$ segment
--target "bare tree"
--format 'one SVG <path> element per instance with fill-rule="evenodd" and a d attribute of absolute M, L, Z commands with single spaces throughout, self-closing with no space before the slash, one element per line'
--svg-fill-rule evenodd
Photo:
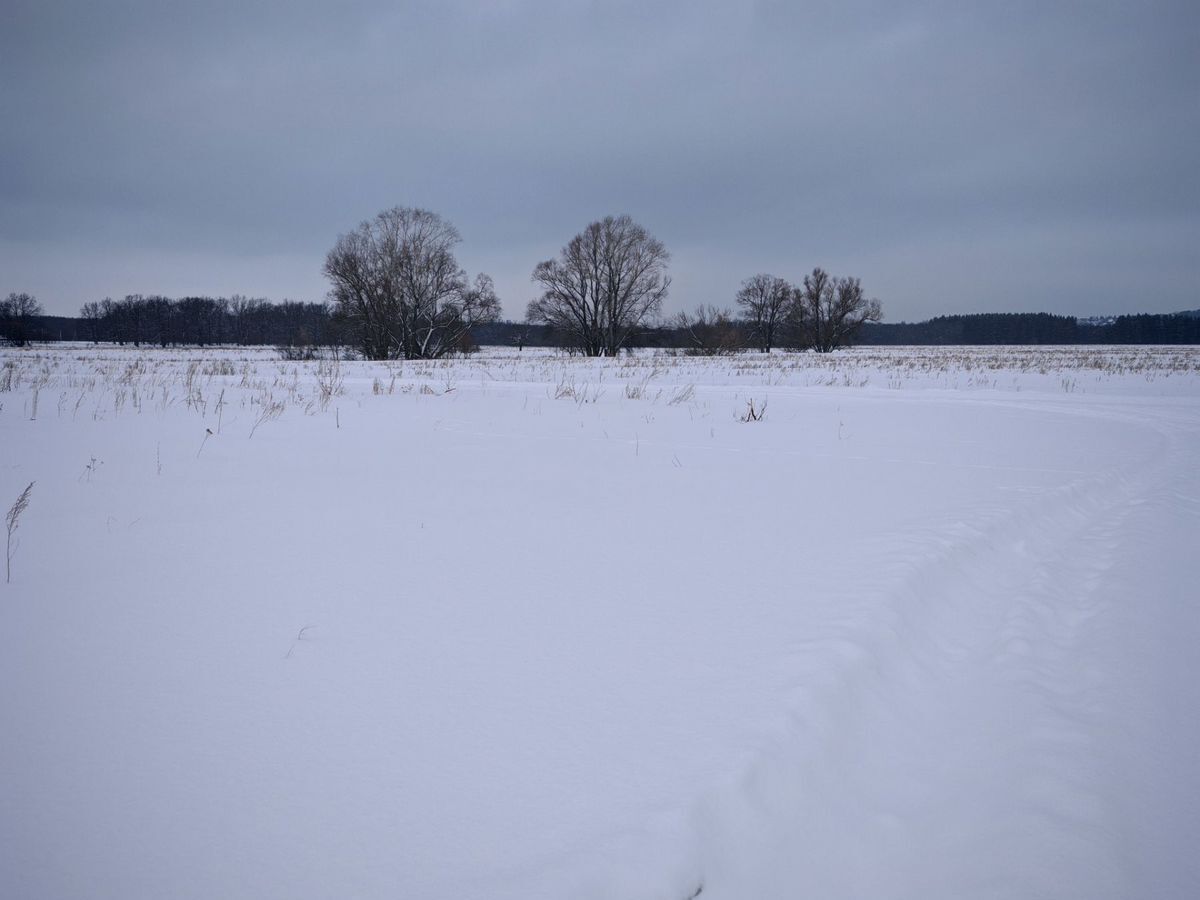
<path fill-rule="evenodd" d="M 249 331 L 248 326 L 256 305 L 256 301 L 239 294 L 233 294 L 228 301 L 229 328 L 233 343 L 240 345 L 246 345 Z"/>
<path fill-rule="evenodd" d="M 803 279 L 803 286 L 795 290 L 790 320 L 802 346 L 814 348 L 817 352 L 829 352 L 848 342 L 865 323 L 882 321 L 881 306 L 879 300 L 866 298 L 858 278 L 850 277 L 836 279 L 819 267 Z"/>
<path fill-rule="evenodd" d="M 178 305 L 165 297 L 156 295 L 145 298 L 142 304 L 145 336 L 147 340 L 158 344 L 164 348 L 175 340 L 195 340 L 185 333 L 181 334 L 183 322 Z"/>
<path fill-rule="evenodd" d="M 43 315 L 42 305 L 29 293 L 10 293 L 6 299 L 0 302 L 0 334 L 17 346 L 24 346 L 33 336 L 34 318 Z"/>
<path fill-rule="evenodd" d="M 229 300 L 228 306 L 233 342 L 242 345 L 250 343 L 253 333 L 253 327 L 263 319 L 270 305 L 264 299 L 248 298 L 242 295 L 233 295 Z"/>
<path fill-rule="evenodd" d="M 100 303 L 96 301 L 90 301 L 83 304 L 80 311 L 80 317 L 85 323 L 86 330 L 92 343 L 98 343 L 102 334 L 103 311 Z"/>
<path fill-rule="evenodd" d="M 777 343 L 779 334 L 785 326 L 793 298 L 793 287 L 784 279 L 761 272 L 743 281 L 735 299 L 741 310 L 741 318 L 750 326 L 751 332 L 760 349 L 768 354 Z"/>
<path fill-rule="evenodd" d="M 202 346 L 221 342 L 223 321 L 227 318 L 227 300 L 207 297 L 193 296 L 178 299 L 172 303 L 161 297 L 150 297 L 143 302 L 143 314 L 149 339 L 158 341 L 159 336 L 150 332 L 155 324 L 154 315 L 173 318 L 176 332 L 180 342 Z"/>
<path fill-rule="evenodd" d="M 127 295 L 123 300 L 117 301 L 113 304 L 113 314 L 114 330 L 117 341 L 121 344 L 131 342 L 138 348 L 146 338 L 146 300 L 142 294 Z"/>
<path fill-rule="evenodd" d="M 543 290 L 541 297 L 528 304 L 527 322 L 547 325 L 572 345 L 589 356 L 614 355 L 627 344 L 634 333 L 660 311 L 671 281 L 666 270 L 670 256 L 662 243 L 624 214 L 591 223 L 562 249 L 558 259 L 542 261 L 534 270 L 532 278 Z"/>
<path fill-rule="evenodd" d="M 333 284 L 330 296 L 342 318 L 355 330 L 363 353 L 368 359 L 413 358 L 437 358 L 459 349 L 473 326 L 498 319 L 500 306 L 489 277 L 481 274 L 471 286 L 452 251 L 462 238 L 453 225 L 428 210 L 395 207 L 360 225 L 357 230 L 341 236 L 327 256 L 324 272 Z"/>
<path fill-rule="evenodd" d="M 670 320 L 670 324 L 685 341 L 688 353 L 694 355 L 723 355 L 742 349 L 743 341 L 741 331 L 729 311 L 712 306 L 700 305 L 692 315 L 683 310 Z"/>

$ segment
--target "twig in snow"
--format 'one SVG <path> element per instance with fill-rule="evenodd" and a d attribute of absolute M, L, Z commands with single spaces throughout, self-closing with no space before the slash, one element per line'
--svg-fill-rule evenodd
<path fill-rule="evenodd" d="M 295 648 L 300 641 L 304 640 L 305 633 L 311 628 L 316 626 L 310 624 L 302 627 L 297 634 L 285 657 L 285 660 L 291 658 Z"/>
<path fill-rule="evenodd" d="M 279 418 L 282 414 L 285 408 L 285 403 L 282 401 L 264 403 L 248 437 L 252 438 L 255 432 L 260 425 L 266 422 Z"/>
<path fill-rule="evenodd" d="M 11 577 L 11 562 L 20 541 L 14 543 L 14 535 L 18 528 L 20 516 L 28 506 L 32 488 L 35 482 L 31 482 L 18 497 L 6 515 L 7 534 L 6 547 L 6 583 L 10 583 Z"/>

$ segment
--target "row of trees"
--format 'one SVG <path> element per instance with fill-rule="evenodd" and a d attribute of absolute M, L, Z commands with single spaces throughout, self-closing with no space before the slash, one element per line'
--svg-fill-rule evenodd
<path fill-rule="evenodd" d="M 534 269 L 533 280 L 543 288 L 543 295 L 528 305 L 527 322 L 547 325 L 587 355 L 613 355 L 658 314 L 671 282 L 666 270 L 669 257 L 664 245 L 625 215 L 592 223 L 564 247 L 558 259 L 542 262 Z M 680 313 L 670 324 L 696 352 L 727 352 L 744 346 L 747 330 L 751 341 L 767 353 L 780 344 L 827 353 L 848 342 L 864 324 L 882 320 L 880 301 L 866 298 L 858 278 L 834 278 L 818 267 L 797 287 L 779 277 L 760 273 L 744 281 L 735 299 L 740 311 L 738 323 L 728 311 L 702 305 L 695 313 Z"/>
<path fill-rule="evenodd" d="M 451 224 L 428 210 L 395 207 L 362 224 L 354 231 L 339 237 L 323 268 L 332 285 L 331 296 L 340 317 L 366 358 L 435 358 L 470 347 L 472 330 L 498 321 L 500 306 L 489 277 L 481 274 L 471 283 L 453 255 L 461 236 Z M 671 282 L 667 269 L 670 256 L 663 243 L 625 214 L 592 222 L 564 246 L 557 258 L 538 262 L 531 277 L 542 293 L 527 306 L 526 324 L 548 328 L 561 344 L 590 356 L 614 356 L 658 319 Z M 745 282 L 736 300 L 758 343 L 768 352 L 785 335 L 788 345 L 828 352 L 847 342 L 864 323 L 881 320 L 879 301 L 867 299 L 857 278 L 834 278 L 818 267 L 798 288 L 770 275 L 757 275 Z M 701 309 L 701 323 L 684 315 L 674 325 L 694 335 L 711 329 L 706 316 L 725 322 L 727 314 Z M 740 332 L 728 327 L 729 340 Z"/>
<path fill-rule="evenodd" d="M 866 325 L 879 322 L 882 317 L 879 301 L 866 298 L 859 279 L 852 277 L 836 278 L 818 267 L 797 286 L 782 278 L 764 273 L 756 274 L 743 282 L 735 298 L 738 314 L 712 306 L 702 306 L 693 312 L 680 312 L 669 322 L 678 342 L 696 354 L 718 354 L 737 351 L 751 346 L 768 353 L 779 347 L 829 352 L 854 340 Z"/>
<path fill-rule="evenodd" d="M 1087 342 L 1091 327 L 1078 322 L 1076 318 L 1042 313 L 1018 313 L 992 314 L 988 313 L 937 317 L 921 323 L 892 323 L 886 326 L 878 325 L 864 330 L 864 339 L 883 344 L 1001 345 L 1006 344 L 1065 344 Z"/>
<path fill-rule="evenodd" d="M 759 349 L 767 353 L 781 345 L 814 349 L 818 352 L 829 352 L 849 342 L 865 324 L 882 321 L 881 302 L 866 297 L 859 278 L 853 277 L 836 278 L 818 267 L 804 277 L 801 285 L 796 286 L 779 277 L 763 273 L 755 275 L 743 282 L 735 298 L 742 320 L 749 328 L 752 339 Z"/>
<path fill-rule="evenodd" d="M 865 326 L 859 337 L 859 343 L 877 345 L 1065 345 L 1090 344 L 1200 344 L 1200 310 L 1172 314 L 1144 314 L 1119 316 L 1105 321 L 1078 320 L 1074 317 L 1039 313 L 992 313 L 944 316 L 917 323 L 876 324 Z"/>
<path fill-rule="evenodd" d="M 156 344 L 163 347 L 179 344 L 209 345 L 223 343 L 309 346 L 339 343 L 342 335 L 327 303 L 273 302 L 239 296 L 228 298 L 188 297 L 173 299 L 162 296 L 129 295 L 119 300 L 106 299 L 84 304 L 80 312 L 85 339 L 135 345 Z"/>
<path fill-rule="evenodd" d="M 941 317 L 920 323 L 865 324 L 853 341 L 861 345 L 1100 344 L 1200 344 L 1200 310 L 1171 314 L 1138 314 L 1098 322 L 1042 313 L 977 314 Z M 298 352 L 303 348 L 348 344 L 341 322 L 324 304 L 276 303 L 235 297 L 224 302 L 231 313 L 218 323 L 221 343 L 284 345 Z M 760 345 L 747 320 L 711 306 L 638 331 L 627 346 L 686 349 L 701 354 L 731 352 Z M 25 295 L 29 300 L 15 306 L 0 300 L 0 342 L 117 340 L 122 332 L 114 325 L 81 318 L 39 315 L 37 299 Z M 562 346 L 563 338 L 544 325 L 499 320 L 474 327 L 472 337 L 478 345 L 547 347 Z M 173 343 L 193 343 L 179 332 Z M 779 346 L 788 347 L 786 336 Z"/>
<path fill-rule="evenodd" d="M 472 329 L 496 322 L 501 310 L 490 277 L 481 273 L 472 283 L 453 255 L 461 238 L 456 228 L 428 210 L 396 207 L 362 223 L 355 231 L 340 236 L 326 259 L 324 271 L 332 285 L 330 298 L 366 358 L 435 358 L 470 347 Z M 614 355 L 658 314 L 671 281 L 665 271 L 669 256 L 663 244 L 626 216 L 609 217 L 589 225 L 564 247 L 558 259 L 543 261 L 535 267 L 532 280 L 542 288 L 542 295 L 528 305 L 527 324 L 548 326 L 562 343 L 590 355 Z"/>

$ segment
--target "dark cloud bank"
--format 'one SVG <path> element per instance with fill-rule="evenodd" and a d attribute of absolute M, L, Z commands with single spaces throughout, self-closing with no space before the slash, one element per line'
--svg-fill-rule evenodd
<path fill-rule="evenodd" d="M 592 218 L 628 211 L 674 252 L 672 309 L 704 302 L 728 305 L 740 279 L 761 270 L 796 279 L 814 265 L 860 276 L 894 322 L 952 312 L 1041 310 L 1072 314 L 1163 311 L 1200 306 L 1200 174 L 1200 5 L 1182 3 L 396 2 L 61 2 L 9 1 L 0 17 L 0 292 L 31 290 L 52 313 L 74 313 L 83 301 L 132 292 L 322 298 L 321 262 L 336 236 L 389 205 L 420 205 L 442 213 L 462 230 L 462 264 L 494 275 L 508 315 L 519 318 L 533 293 L 529 271 Z"/>

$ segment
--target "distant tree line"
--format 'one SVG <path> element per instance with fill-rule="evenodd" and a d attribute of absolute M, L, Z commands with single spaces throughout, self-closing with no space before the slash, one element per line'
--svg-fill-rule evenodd
<path fill-rule="evenodd" d="M 157 295 L 130 295 L 120 300 L 107 299 L 83 304 L 74 339 L 121 344 L 162 346 L 229 344 L 313 347 L 334 345 L 342 342 L 341 329 L 328 304 L 286 301 L 279 303 L 239 296 L 227 298 L 189 297 L 173 299 Z"/>
<path fill-rule="evenodd" d="M 852 343 L 859 345 L 1135 344 L 1200 344 L 1200 315 L 1173 314 L 1121 316 L 1102 324 L 1087 324 L 1070 317 L 1038 313 L 945 316 L 919 323 L 865 324 Z M 166 344 L 220 343 L 304 348 L 346 344 L 345 327 L 327 304 L 272 302 L 234 298 L 212 301 L 226 310 L 188 340 L 182 328 L 172 330 Z M 626 346 L 663 348 L 704 355 L 757 347 L 757 336 L 749 323 L 708 305 L 686 315 L 686 324 L 677 316 L 665 323 L 646 325 L 629 336 Z M 97 341 L 134 344 L 162 344 L 161 335 L 152 341 L 147 320 L 131 315 L 129 319 L 28 315 L 13 316 L 0 306 L 0 338 L 13 345 L 33 341 Z M 471 331 L 472 343 L 483 346 L 560 347 L 565 342 L 549 326 L 503 320 L 477 325 Z"/>
<path fill-rule="evenodd" d="M 945 316 L 918 323 L 872 324 L 863 327 L 858 343 L 875 345 L 1119 344 L 1200 344 L 1200 316 L 1192 313 L 1124 315 L 1102 323 L 1089 323 L 1072 317 L 1038 313 L 998 313 Z"/>
<path fill-rule="evenodd" d="M 862 346 L 909 345 L 1165 344 L 1200 344 L 1200 314 L 1143 314 L 1117 317 L 1103 324 L 1087 324 L 1072 318 L 1041 313 L 985 314 L 941 317 L 920 323 L 865 324 L 851 344 Z M 727 311 L 704 305 L 693 312 L 674 317 L 666 323 L 644 328 L 633 336 L 628 346 L 673 349 L 696 355 L 712 355 L 748 349 L 760 349 L 753 325 Z M 476 331 L 478 343 L 485 346 L 556 347 L 562 343 L 549 328 L 521 322 L 498 321 Z M 782 346 L 790 348 L 790 341 L 784 340 Z"/>

